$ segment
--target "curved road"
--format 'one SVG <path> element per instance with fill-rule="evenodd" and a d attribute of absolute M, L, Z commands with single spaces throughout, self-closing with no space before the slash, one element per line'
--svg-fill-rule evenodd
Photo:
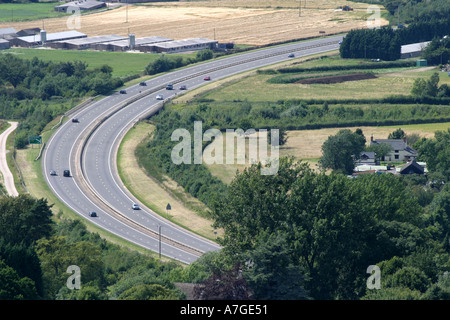
<path fill-rule="evenodd" d="M 3 176 L 6 191 L 7 191 L 8 195 L 13 196 L 19 196 L 15 186 L 14 182 L 14 178 L 8 166 L 6 158 L 6 144 L 9 134 L 13 132 L 17 128 L 18 122 L 9 122 L 10 126 L 0 135 L 0 170 Z"/>
<path fill-rule="evenodd" d="M 204 252 L 221 249 L 218 245 L 183 229 L 162 218 L 147 208 L 132 211 L 131 204 L 137 201 L 126 189 L 118 177 L 115 162 L 118 145 L 126 131 L 139 119 L 147 116 L 161 108 L 162 103 L 155 98 L 161 93 L 166 100 L 176 95 L 181 84 L 186 85 L 189 90 L 205 84 L 204 77 L 209 75 L 213 81 L 246 71 L 292 59 L 288 57 L 288 53 L 294 53 L 296 57 L 305 56 L 338 49 L 342 35 L 249 52 L 189 67 L 150 79 L 146 82 L 146 86 L 135 85 L 128 88 L 126 94 L 115 93 L 83 108 L 74 115 L 80 122 L 66 122 L 55 132 L 48 142 L 43 158 L 42 165 L 47 182 L 51 189 L 68 207 L 93 223 L 120 237 L 163 255 L 187 263 L 193 262 Z M 63 177 L 62 172 L 66 169 L 71 169 L 72 177 Z M 165 90 L 166 83 L 174 83 L 174 90 Z M 89 217 L 88 211 L 97 211 L 97 217 Z M 49 174 L 50 170 L 55 170 L 57 175 L 53 176 Z"/>

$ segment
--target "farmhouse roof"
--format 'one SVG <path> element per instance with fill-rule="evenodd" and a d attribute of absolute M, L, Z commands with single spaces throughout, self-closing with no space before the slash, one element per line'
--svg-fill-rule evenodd
<path fill-rule="evenodd" d="M 391 145 L 392 149 L 394 150 L 405 151 L 412 155 L 417 156 L 417 151 L 413 149 L 407 145 L 406 139 L 377 139 L 371 141 L 371 145 L 376 144 L 381 144 L 385 143 Z"/>
<path fill-rule="evenodd" d="M 360 153 L 360 158 L 363 159 L 375 159 L 375 152 L 367 152 L 365 151 Z"/>
<path fill-rule="evenodd" d="M 401 168 L 400 173 L 401 174 L 410 174 L 412 173 L 423 174 L 425 171 L 424 167 L 419 164 L 414 160 L 413 160 Z"/>

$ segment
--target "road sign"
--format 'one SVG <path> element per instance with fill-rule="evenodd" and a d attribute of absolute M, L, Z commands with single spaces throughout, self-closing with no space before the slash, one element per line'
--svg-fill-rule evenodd
<path fill-rule="evenodd" d="M 168 203 L 166 207 L 166 210 L 171 210 L 171 207 L 169 203 Z"/>
<path fill-rule="evenodd" d="M 29 144 L 42 144 L 42 136 L 30 136 L 29 139 Z"/>

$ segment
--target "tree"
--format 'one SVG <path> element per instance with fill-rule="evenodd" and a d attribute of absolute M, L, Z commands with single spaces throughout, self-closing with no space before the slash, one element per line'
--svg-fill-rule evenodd
<path fill-rule="evenodd" d="M 438 173 L 443 176 L 446 181 L 450 181 L 450 128 L 446 131 L 436 131 L 434 139 L 423 139 L 416 144 L 419 157 L 420 160 L 426 162 L 429 172 Z"/>
<path fill-rule="evenodd" d="M 63 236 L 55 236 L 48 239 L 42 239 L 38 241 L 36 249 L 40 259 L 43 271 L 43 277 L 46 288 L 46 295 L 50 298 L 54 298 L 60 289 L 65 285 L 67 280 L 70 275 L 66 272 L 68 267 L 72 265 L 76 265 L 80 268 L 82 285 L 90 283 L 95 285 L 100 288 L 104 287 L 103 268 L 104 268 L 100 249 L 96 245 L 83 241 L 72 243 L 68 243 Z"/>
<path fill-rule="evenodd" d="M 52 231 L 53 222 L 51 219 L 52 216 L 51 207 L 45 199 L 35 199 L 28 195 L 20 195 L 17 197 L 5 197 L 0 199 L 0 237 L 7 242 L 14 244 L 22 243 L 25 245 L 33 245 L 37 240 L 50 235 Z"/>
<path fill-rule="evenodd" d="M 426 80 L 421 78 L 415 79 L 413 87 L 411 91 L 412 94 L 418 96 L 444 97 L 450 96 L 450 90 L 447 84 L 442 84 L 444 85 L 439 86 L 439 80 L 440 82 L 439 74 L 436 72 L 430 76 L 430 79 Z"/>
<path fill-rule="evenodd" d="M 37 299 L 38 297 L 35 286 L 33 281 L 26 277 L 20 277 L 14 269 L 8 266 L 0 259 L 0 300 L 24 300 Z"/>
<path fill-rule="evenodd" d="M 365 140 L 364 136 L 352 132 L 348 129 L 343 129 L 333 136 L 329 136 L 322 146 L 322 156 L 319 161 L 320 166 L 325 169 L 331 169 L 336 171 L 340 171 L 346 174 L 352 174 L 355 166 L 355 162 L 359 159 L 360 152 L 364 150 Z"/>
<path fill-rule="evenodd" d="M 396 130 L 389 134 L 388 139 L 402 139 L 406 137 L 406 133 L 400 128 L 396 129 Z"/>
<path fill-rule="evenodd" d="M 278 145 L 280 146 L 285 145 L 288 139 L 287 132 L 284 128 L 279 128 L 279 133 L 278 131 L 279 138 Z M 271 130 L 270 128 L 267 132 L 267 140 L 270 145 L 271 143 Z"/>
<path fill-rule="evenodd" d="M 393 150 L 391 145 L 387 143 L 377 143 L 373 144 L 369 145 L 371 146 L 366 147 L 366 151 L 371 152 L 375 152 L 375 157 L 377 162 L 381 161 L 383 158 Z"/>
<path fill-rule="evenodd" d="M 214 54 L 212 50 L 208 49 L 202 49 L 196 53 L 196 59 L 199 61 L 203 61 L 208 60 L 213 58 Z"/>
<path fill-rule="evenodd" d="M 217 271 L 204 281 L 198 284 L 194 288 L 194 295 L 195 299 L 204 300 L 248 300 L 252 298 L 252 293 L 244 277 L 242 277 L 242 271 L 240 265 L 235 265 L 232 269 L 219 272 Z"/>
<path fill-rule="evenodd" d="M 129 289 L 123 292 L 118 298 L 118 300 L 178 300 L 181 298 L 171 290 L 162 286 L 158 284 L 140 284 Z"/>
<path fill-rule="evenodd" d="M 0 57 L 0 78 L 8 82 L 13 86 L 16 87 L 25 79 L 27 72 L 28 67 L 26 62 L 18 58 L 11 54 L 7 54 Z"/>
<path fill-rule="evenodd" d="M 290 247 L 287 243 L 286 236 L 280 233 L 269 234 L 263 233 L 259 238 L 257 243 L 254 249 L 248 253 L 247 268 L 243 273 L 254 294 L 254 299 L 269 300 L 292 300 L 307 299 L 308 296 L 304 288 L 305 277 L 299 266 L 292 261 L 293 256 Z"/>

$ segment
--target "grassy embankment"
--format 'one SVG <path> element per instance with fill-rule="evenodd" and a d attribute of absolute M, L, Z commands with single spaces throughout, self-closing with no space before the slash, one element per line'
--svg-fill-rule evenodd
<path fill-rule="evenodd" d="M 127 188 L 143 203 L 155 212 L 177 224 L 183 227 L 207 238 L 214 239 L 220 231 L 216 230 L 211 227 L 212 221 L 205 218 L 203 212 L 207 210 L 206 206 L 198 200 L 184 191 L 182 187 L 178 185 L 166 175 L 155 177 L 148 175 L 145 171 L 137 162 L 134 153 L 136 146 L 148 136 L 154 129 L 153 125 L 145 121 L 139 123 L 126 134 L 120 146 L 118 154 L 118 168 L 121 179 Z M 166 207 L 169 202 L 171 206 L 171 210 L 167 212 Z"/>

